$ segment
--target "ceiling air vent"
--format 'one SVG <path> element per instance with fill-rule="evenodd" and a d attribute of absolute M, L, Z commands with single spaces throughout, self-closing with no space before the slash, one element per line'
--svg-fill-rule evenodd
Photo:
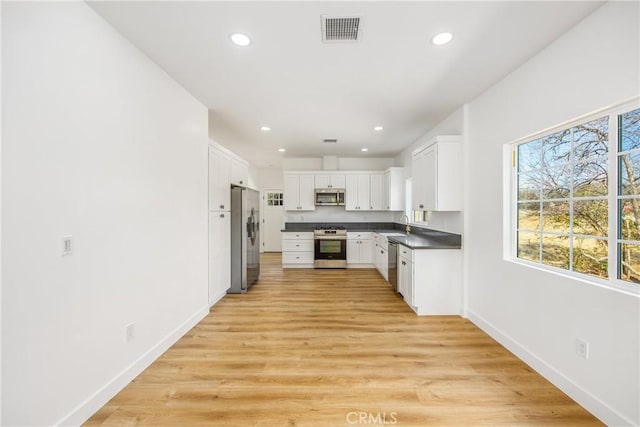
<path fill-rule="evenodd" d="M 322 143 L 337 143 L 337 139 L 323 139 Z"/>
<path fill-rule="evenodd" d="M 360 32 L 359 32 L 362 20 L 361 16 L 335 16 L 321 15 L 322 33 L 322 42 L 327 43 L 352 42 L 358 42 L 360 38 Z"/>

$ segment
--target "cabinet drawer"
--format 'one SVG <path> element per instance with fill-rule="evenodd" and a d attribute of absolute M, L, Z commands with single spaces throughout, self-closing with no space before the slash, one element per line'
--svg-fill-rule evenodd
<path fill-rule="evenodd" d="M 314 240 L 304 240 L 298 239 L 300 240 L 282 240 L 282 248 L 283 252 L 314 252 Z"/>
<path fill-rule="evenodd" d="M 402 245 L 398 245 L 398 256 L 403 258 L 411 262 L 413 261 L 413 250 Z"/>
<path fill-rule="evenodd" d="M 282 255 L 283 264 L 312 264 L 314 261 L 314 252 L 283 252 Z"/>
<path fill-rule="evenodd" d="M 374 233 L 370 232 L 347 232 L 347 239 L 356 239 L 365 240 L 372 239 Z"/>
<path fill-rule="evenodd" d="M 303 240 L 313 240 L 314 236 L 312 231 L 310 232 L 283 232 L 282 235 L 283 241 L 286 240 L 294 240 L 298 239 Z"/>

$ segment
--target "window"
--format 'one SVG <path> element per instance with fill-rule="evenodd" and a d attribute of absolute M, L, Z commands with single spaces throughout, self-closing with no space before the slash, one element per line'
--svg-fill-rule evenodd
<path fill-rule="evenodd" d="M 515 208 L 514 213 L 515 232 L 514 241 L 516 258 L 605 280 L 613 278 L 640 284 L 640 109 L 628 110 L 607 112 L 552 131 L 517 144 L 514 155 Z"/>
<path fill-rule="evenodd" d="M 270 206 L 283 206 L 283 193 L 281 192 L 268 192 L 267 195 L 267 205 Z"/>
<path fill-rule="evenodd" d="M 414 211 L 412 208 L 412 179 L 408 178 L 405 182 L 405 213 L 410 222 L 413 223 L 427 222 L 428 215 L 428 211 Z"/>
<path fill-rule="evenodd" d="M 640 186 L 640 108 L 618 116 L 618 201 L 617 205 L 618 213 L 618 233 L 617 248 L 619 263 L 618 278 L 629 282 L 640 283 Z"/>
<path fill-rule="evenodd" d="M 417 223 L 423 222 L 427 222 L 427 220 L 428 216 L 427 211 L 413 211 L 413 215 L 412 222 Z"/>

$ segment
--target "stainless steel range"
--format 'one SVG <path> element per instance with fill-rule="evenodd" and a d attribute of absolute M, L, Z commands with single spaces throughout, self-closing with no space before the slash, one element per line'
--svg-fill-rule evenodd
<path fill-rule="evenodd" d="M 347 232 L 344 227 L 336 226 L 329 226 L 325 227 L 317 227 L 314 231 L 314 268 L 346 268 L 347 264 Z"/>

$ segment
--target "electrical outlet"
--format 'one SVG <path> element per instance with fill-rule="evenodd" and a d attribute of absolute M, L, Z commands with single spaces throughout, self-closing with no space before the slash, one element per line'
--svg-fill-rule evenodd
<path fill-rule="evenodd" d="M 132 341 L 134 339 L 135 335 L 135 324 L 133 323 L 131 323 L 126 326 L 126 332 L 125 330 L 126 336 L 126 341 L 127 343 Z"/>
<path fill-rule="evenodd" d="M 582 339 L 576 339 L 576 351 L 577 355 L 586 360 L 588 360 L 589 356 L 589 343 L 586 341 Z"/>
<path fill-rule="evenodd" d="M 68 256 L 72 255 L 73 251 L 73 236 L 69 235 L 64 235 L 66 236 L 60 236 L 60 256 Z"/>

